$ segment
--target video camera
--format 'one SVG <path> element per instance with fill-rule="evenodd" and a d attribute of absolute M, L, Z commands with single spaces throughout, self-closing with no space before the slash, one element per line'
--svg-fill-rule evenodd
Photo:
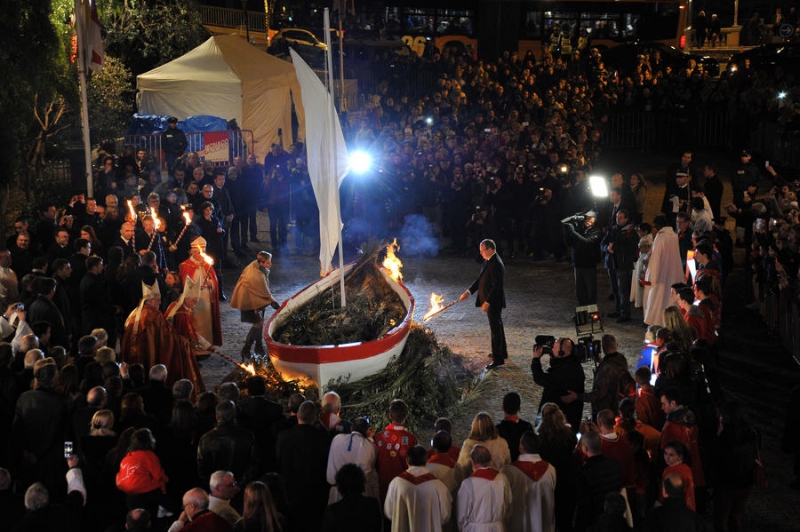
<path fill-rule="evenodd" d="M 553 355 L 553 347 L 556 341 L 556 337 L 551 335 L 537 335 L 534 340 L 534 348 L 541 347 L 543 351 L 543 354 Z"/>
<path fill-rule="evenodd" d="M 561 224 L 568 224 L 566 225 L 573 224 L 578 225 L 583 224 L 585 218 L 585 214 L 578 213 L 571 216 L 565 218 L 561 220 Z"/>

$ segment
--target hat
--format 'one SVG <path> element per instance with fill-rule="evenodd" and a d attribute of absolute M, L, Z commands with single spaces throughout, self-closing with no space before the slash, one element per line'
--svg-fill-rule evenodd
<path fill-rule="evenodd" d="M 597 213 L 593 210 L 590 210 L 586 212 L 584 216 L 587 217 L 595 218 L 597 217 Z"/>
<path fill-rule="evenodd" d="M 201 236 L 196 238 L 191 242 L 191 246 L 194 247 L 201 247 L 205 248 L 207 245 L 207 241 Z"/>
<path fill-rule="evenodd" d="M 743 149 L 741 153 L 741 157 L 750 157 L 752 154 L 751 150 L 747 149 Z"/>
<path fill-rule="evenodd" d="M 151 192 L 148 196 L 148 201 L 151 200 L 159 200 L 160 202 L 160 197 L 158 193 L 154 192 Z"/>
<path fill-rule="evenodd" d="M 687 173 L 678 171 L 675 175 L 676 179 L 678 177 L 689 177 L 689 174 Z"/>
<path fill-rule="evenodd" d="M 172 116 L 170 116 L 167 120 L 167 122 L 170 124 L 179 122 L 178 121 L 178 119 L 176 117 Z"/>
<path fill-rule="evenodd" d="M 182 294 L 183 298 L 190 297 L 199 299 L 200 295 L 200 284 L 191 278 L 187 276 L 185 279 L 184 286 Z"/>
<path fill-rule="evenodd" d="M 143 300 L 146 300 L 158 298 L 160 299 L 161 296 L 159 287 L 158 282 L 154 282 L 152 285 L 148 285 L 142 281 L 142 296 Z"/>

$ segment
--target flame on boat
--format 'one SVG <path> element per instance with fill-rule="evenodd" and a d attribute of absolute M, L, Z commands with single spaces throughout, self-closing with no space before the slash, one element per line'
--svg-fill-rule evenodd
<path fill-rule="evenodd" d="M 402 281 L 402 272 L 401 274 L 402 263 L 394 252 L 399 251 L 400 247 L 397 242 L 396 238 L 386 247 L 386 256 L 382 264 L 382 265 L 388 272 L 391 278 L 396 281 Z"/>

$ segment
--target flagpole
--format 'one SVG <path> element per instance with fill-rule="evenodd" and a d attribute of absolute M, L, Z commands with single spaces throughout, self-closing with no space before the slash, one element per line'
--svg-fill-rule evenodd
<path fill-rule="evenodd" d="M 86 54 L 90 20 L 90 5 L 89 1 L 76 0 L 75 9 L 77 41 L 78 45 L 78 70 L 81 98 L 81 124 L 84 149 L 85 175 L 87 190 L 87 197 L 94 197 L 93 182 L 88 107 L 88 91 L 86 75 L 87 65 Z M 82 17 L 82 24 L 77 23 L 77 17 Z"/>
<path fill-rule="evenodd" d="M 331 115 L 329 122 L 330 131 L 328 136 L 329 140 L 334 138 L 335 111 L 335 106 L 333 105 L 335 88 L 333 80 L 331 43 L 330 34 L 330 17 L 329 8 L 324 8 L 324 21 L 325 41 L 327 46 L 326 59 L 327 63 L 328 97 L 328 108 Z M 337 228 L 338 232 L 338 247 L 340 278 L 341 308 L 345 308 L 346 304 L 344 276 L 344 266 L 341 223 Z M 337 212 L 337 220 L 341 220 L 341 211 L 340 202 L 337 198 L 336 204 Z M 334 176 L 338 176 L 338 157 L 333 157 L 334 161 Z M 332 156 L 332 146 L 327 146 L 329 156 Z M 337 185 L 335 193 L 339 195 L 339 188 Z"/>

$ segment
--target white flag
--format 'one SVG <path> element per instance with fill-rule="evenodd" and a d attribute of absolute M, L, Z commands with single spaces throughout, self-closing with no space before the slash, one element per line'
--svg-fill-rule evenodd
<path fill-rule="evenodd" d="M 84 59 L 85 68 L 91 69 L 95 72 L 100 72 L 104 64 L 104 53 L 101 32 L 101 28 L 97 12 L 96 4 L 94 0 L 75 0 L 75 26 L 78 43 L 78 52 Z"/>
<path fill-rule="evenodd" d="M 348 170 L 348 154 L 340 124 L 331 96 L 315 73 L 295 51 L 290 49 L 292 60 L 301 89 L 306 121 L 306 143 L 309 174 L 320 212 L 320 266 L 323 274 L 329 271 L 333 255 L 340 238 L 342 226 L 340 207 L 339 188 Z"/>

